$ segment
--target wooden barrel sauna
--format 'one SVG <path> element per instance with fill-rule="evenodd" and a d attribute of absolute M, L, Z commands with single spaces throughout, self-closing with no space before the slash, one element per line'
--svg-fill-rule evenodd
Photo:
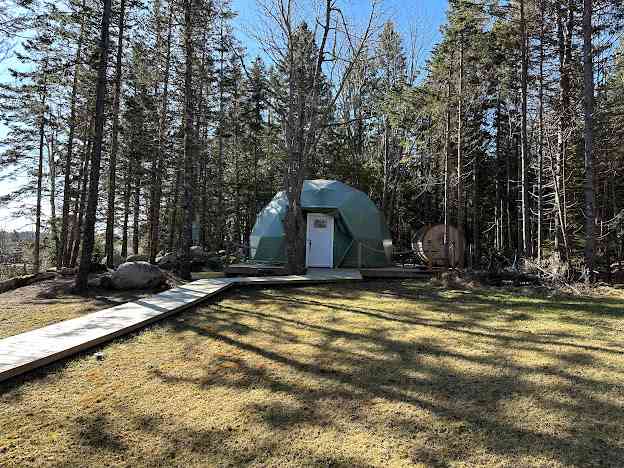
<path fill-rule="evenodd" d="M 444 225 L 442 224 L 424 226 L 415 233 L 412 238 L 412 248 L 423 263 L 430 266 L 439 267 L 449 266 L 450 267 L 463 267 L 464 261 L 465 239 L 462 233 L 454 226 L 448 225 L 448 258 L 444 243 Z"/>

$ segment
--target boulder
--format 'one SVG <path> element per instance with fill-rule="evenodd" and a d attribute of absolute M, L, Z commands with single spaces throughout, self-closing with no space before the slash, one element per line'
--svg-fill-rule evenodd
<path fill-rule="evenodd" d="M 206 252 L 199 246 L 192 246 L 190 249 L 191 271 L 200 271 L 205 266 L 207 258 Z"/>
<path fill-rule="evenodd" d="M 192 259 L 205 259 L 207 256 L 207 252 L 205 252 L 201 246 L 193 246 L 190 248 L 190 252 Z"/>
<path fill-rule="evenodd" d="M 126 262 L 119 266 L 111 276 L 111 280 L 112 284 L 115 289 L 143 289 L 156 287 L 162 283 L 165 279 L 163 272 L 156 266 L 146 262 Z"/>
<path fill-rule="evenodd" d="M 156 258 L 157 265 L 161 268 L 168 269 L 173 269 L 178 262 L 178 256 L 174 253 L 167 253 L 162 256 Z"/>
<path fill-rule="evenodd" d="M 149 262 L 149 257 L 145 255 L 137 254 L 133 254 L 135 255 L 131 255 L 126 258 L 126 262 L 135 262 L 140 261 Z"/>
<path fill-rule="evenodd" d="M 100 287 L 104 288 L 105 289 L 113 289 L 114 287 L 112 281 L 112 273 L 114 272 L 110 272 L 107 274 L 101 275 L 100 280 Z"/>
<path fill-rule="evenodd" d="M 110 289 L 112 288 L 112 282 L 111 278 L 112 274 L 111 272 L 107 272 L 102 274 L 94 276 L 88 280 L 88 286 L 91 287 Z"/>
<path fill-rule="evenodd" d="M 100 287 L 100 279 L 99 275 L 88 279 L 88 283 L 87 283 L 89 288 L 96 288 Z"/>
<path fill-rule="evenodd" d="M 113 266 L 116 267 L 122 264 L 124 260 L 119 252 L 114 252 L 113 255 Z M 105 265 L 107 264 L 107 258 L 105 255 L 100 262 L 100 264 Z"/>
<path fill-rule="evenodd" d="M 59 271 L 60 274 L 64 276 L 70 276 L 75 274 L 76 273 L 76 269 L 74 268 L 66 267 L 62 267 Z"/>

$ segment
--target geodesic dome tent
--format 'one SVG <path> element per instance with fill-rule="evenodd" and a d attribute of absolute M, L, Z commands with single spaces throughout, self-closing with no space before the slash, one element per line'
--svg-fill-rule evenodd
<path fill-rule="evenodd" d="M 305 180 L 301 196 L 301 205 L 307 220 L 313 219 L 310 214 L 322 214 L 331 219 L 329 225 L 334 225 L 330 243 L 325 248 L 333 250 L 330 263 L 332 267 L 381 267 L 390 265 L 392 241 L 383 215 L 366 194 L 343 183 L 332 180 Z M 267 263 L 284 263 L 286 259 L 285 250 L 285 238 L 283 222 L 287 212 L 288 201 L 285 193 L 280 191 L 258 216 L 250 237 L 250 253 L 253 261 Z"/>

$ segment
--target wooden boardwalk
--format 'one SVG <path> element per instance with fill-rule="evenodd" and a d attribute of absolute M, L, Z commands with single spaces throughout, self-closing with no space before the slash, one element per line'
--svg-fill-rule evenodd
<path fill-rule="evenodd" d="M 358 269 L 364 279 L 412 279 L 427 278 L 444 269 L 438 268 L 431 269 L 423 265 L 402 266 L 396 265 L 388 267 L 363 267 Z M 226 276 L 276 276 L 285 274 L 285 266 L 255 263 L 240 263 L 227 266 L 225 269 Z M 335 270 L 340 272 L 340 269 Z"/>
<path fill-rule="evenodd" d="M 96 312 L 0 340 L 0 381 L 4 380 L 64 358 L 118 337 L 132 332 L 144 326 L 179 312 L 219 293 L 234 285 L 267 285 L 309 283 L 323 283 L 362 280 L 362 275 L 356 270 L 311 270 L 306 275 L 296 276 L 276 276 L 204 279 L 195 281 L 150 297 Z"/>

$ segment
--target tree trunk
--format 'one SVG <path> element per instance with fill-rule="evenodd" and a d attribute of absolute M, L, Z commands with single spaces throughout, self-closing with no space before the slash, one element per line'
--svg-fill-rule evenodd
<path fill-rule="evenodd" d="M 444 252 L 447 263 L 450 259 L 449 254 L 449 198 L 450 194 L 449 189 L 449 169 L 450 155 L 451 111 L 451 89 L 452 67 L 449 65 L 449 74 L 447 82 L 446 105 L 445 133 L 444 138 Z"/>
<path fill-rule="evenodd" d="M 58 223 L 56 209 L 56 178 L 57 168 L 55 158 L 56 150 L 55 146 L 58 138 L 58 126 L 55 126 L 55 131 L 51 134 L 48 146 L 49 187 L 50 219 L 50 230 L 53 240 L 55 248 L 56 256 L 54 260 L 58 261 L 59 256 L 58 253 L 61 247 L 58 230 Z M 55 265 L 58 269 L 62 266 L 57 262 Z"/>
<path fill-rule="evenodd" d="M 166 46 L 165 68 L 163 79 L 163 90 L 161 104 L 159 123 L 157 157 L 155 166 L 152 167 L 152 197 L 150 203 L 150 233 L 149 237 L 150 253 L 149 251 L 150 262 L 154 262 L 160 247 L 160 213 L 162 193 L 162 181 L 164 158 L 164 154 L 167 136 L 168 92 L 171 56 L 171 50 L 173 10 L 174 1 L 169 6 L 168 32 Z"/>
<path fill-rule="evenodd" d="M 114 258 L 114 235 L 115 213 L 116 181 L 116 161 L 118 149 L 119 115 L 121 96 L 122 70 L 123 46 L 125 18 L 125 0 L 120 0 L 120 5 L 118 29 L 118 36 L 115 77 L 114 82 L 114 94 L 112 110 L 113 123 L 112 128 L 112 139 L 109 165 L 108 184 L 109 182 L 106 231 L 105 240 L 105 251 L 108 268 L 113 268 Z"/>
<path fill-rule="evenodd" d="M 256 214 L 259 208 L 258 205 L 259 200 L 258 177 L 258 170 L 259 160 L 258 149 L 259 143 L 254 129 L 253 167 L 253 186 L 252 209 L 250 215 L 249 224 L 249 228 L 247 233 L 245 242 L 248 248 L 248 255 L 250 255 L 250 236 L 253 224 L 256 217 Z"/>
<path fill-rule="evenodd" d="M 497 94 L 497 104 L 496 113 L 494 119 L 496 129 L 495 146 L 495 209 L 494 213 L 495 233 L 495 240 L 494 247 L 497 252 L 502 251 L 503 221 L 503 215 L 501 189 L 502 184 L 501 177 L 501 164 L 500 159 L 501 133 L 500 129 L 501 121 L 501 117 L 500 115 L 501 109 L 500 88 Z"/>
<path fill-rule="evenodd" d="M 183 186 L 183 217 L 181 243 L 179 251 L 178 274 L 185 279 L 191 279 L 190 264 L 190 249 L 192 242 L 193 204 L 193 166 L 195 145 L 194 140 L 194 112 L 193 107 L 194 103 L 193 88 L 193 60 L 194 56 L 193 41 L 194 0 L 185 0 L 184 9 L 185 28 L 184 37 L 185 59 L 185 70 L 184 93 L 185 98 L 184 115 L 184 163 Z"/>
<path fill-rule="evenodd" d="M 464 54 L 463 33 L 460 37 L 459 64 L 458 95 L 457 124 L 457 211 L 457 227 L 463 234 L 465 225 L 464 214 L 464 197 L 463 174 L 463 144 L 462 140 L 463 134 L 463 97 L 464 75 Z"/>
<path fill-rule="evenodd" d="M 544 13 L 544 0 L 540 0 L 540 44 L 539 53 L 540 57 L 539 66 L 539 119 L 538 154 L 537 209 L 537 260 L 540 265 L 542 260 L 543 230 L 543 167 L 544 145 L 544 62 L 545 58 L 544 45 L 544 28 L 545 24 Z"/>
<path fill-rule="evenodd" d="M 528 71 L 528 50 L 526 26 L 525 13 L 525 0 L 520 0 L 520 16 L 521 38 L 521 109 L 521 198 L 522 232 L 522 255 L 531 256 L 530 223 L 529 216 L 528 167 L 527 117 Z"/>
<path fill-rule="evenodd" d="M 592 23 L 593 7 L 592 0 L 584 0 L 583 25 L 583 66 L 584 84 L 583 88 L 584 96 L 584 164 L 585 168 L 584 187 L 585 209 L 585 243 L 584 256 L 587 281 L 591 280 L 593 276 L 594 252 L 594 191 L 593 168 L 593 128 L 594 94 L 593 60 L 592 39 L 593 28 Z"/>
<path fill-rule="evenodd" d="M 122 258 L 126 258 L 128 254 L 128 229 L 130 208 L 131 190 L 132 180 L 134 176 L 134 170 L 132 161 L 128 160 L 127 163 L 126 177 L 123 198 L 124 201 L 123 206 L 123 213 L 122 236 L 121 251 L 120 253 Z"/>
<path fill-rule="evenodd" d="M 85 26 L 85 8 L 86 0 L 83 0 L 81 7 L 81 22 L 77 45 L 74 68 L 74 72 L 70 102 L 70 110 L 69 125 L 66 154 L 64 168 L 64 179 L 63 200 L 62 217 L 61 238 L 60 242 L 61 248 L 57 255 L 57 263 L 58 267 L 70 265 L 71 249 L 68 243 L 69 215 L 71 200 L 71 171 L 73 152 L 74 135 L 76 126 L 76 116 L 77 98 L 81 57 Z"/>
<path fill-rule="evenodd" d="M 44 77 L 41 92 L 41 96 L 39 122 L 39 139 L 38 160 L 37 183 L 36 213 L 35 232 L 33 259 L 33 273 L 39 273 L 40 269 L 41 219 L 42 190 L 43 172 L 44 147 L 45 131 L 45 118 L 47 102 L 47 85 L 46 81 L 47 75 L 47 58 L 46 58 L 43 71 Z"/>
<path fill-rule="evenodd" d="M 285 132 L 287 156 L 287 164 L 284 179 L 284 187 L 288 202 L 287 212 L 284 221 L 284 228 L 286 247 L 287 273 L 292 274 L 300 274 L 305 272 L 305 223 L 300 203 L 300 199 L 305 175 L 305 154 L 303 150 L 303 98 L 297 88 L 297 70 L 300 65 L 296 63 L 295 54 L 293 50 L 294 44 L 288 44 L 287 58 L 288 76 L 288 90 L 286 107 Z M 299 111 L 297 119 L 296 112 Z"/>
<path fill-rule="evenodd" d="M 289 183 L 288 197 L 289 203 L 287 212 L 284 222 L 284 227 L 286 242 L 287 270 L 289 274 L 301 274 L 305 272 L 306 250 L 305 244 L 306 226 L 300 202 L 303 180 L 300 183 L 296 178 Z"/>
<path fill-rule="evenodd" d="M 513 146 L 515 141 L 513 129 L 511 113 L 508 111 L 508 142 L 509 146 L 507 148 L 505 162 L 505 179 L 506 183 L 505 192 L 505 213 L 506 223 L 505 227 L 507 240 L 506 244 L 509 250 L 515 249 L 516 246 L 514 242 L 512 227 L 512 178 L 511 158 L 512 144 Z"/>
<path fill-rule="evenodd" d="M 175 173 L 175 181 L 173 189 L 170 195 L 170 203 L 169 201 L 170 210 L 169 229 L 167 247 L 168 252 L 172 252 L 177 245 L 176 235 L 177 231 L 178 211 L 179 198 L 181 181 L 181 171 L 179 167 L 180 163 L 182 163 L 182 158 L 177 157 Z"/>
<path fill-rule="evenodd" d="M 223 142 L 224 122 L 224 104 L 223 100 L 224 70 L 224 55 L 223 32 L 223 21 L 221 18 L 220 30 L 220 34 L 219 87 L 219 126 L 217 138 L 218 140 L 217 168 L 216 211 L 216 246 L 218 250 L 223 248 L 224 236 L 224 209 L 223 204 L 224 180 L 223 176 L 224 172 L 224 146 Z"/>
<path fill-rule="evenodd" d="M 83 156 L 83 160 L 82 167 L 79 179 L 81 183 L 79 194 L 76 201 L 74 212 L 74 224 L 72 232 L 72 241 L 70 244 L 71 248 L 70 267 L 75 268 L 81 243 L 81 235 L 87 196 L 87 190 L 89 178 L 89 169 L 91 153 L 93 145 L 93 136 L 95 120 L 92 118 L 90 122 L 87 138 L 87 144 Z"/>
<path fill-rule="evenodd" d="M 236 237 L 234 249 L 239 252 L 242 241 L 242 219 L 240 198 L 240 176 L 239 157 L 238 153 L 239 149 L 238 144 L 238 125 L 235 122 L 233 132 L 234 163 L 235 177 L 235 189 L 234 198 L 235 220 L 235 233 Z M 238 109 L 234 109 L 235 115 L 240 116 Z"/>
<path fill-rule="evenodd" d="M 79 291 L 86 289 L 91 262 L 94 244 L 96 215 L 100 175 L 100 167 L 105 119 L 104 109 L 106 93 L 106 76 L 109 36 L 109 27 L 111 11 L 111 0 L 104 0 L 103 14 L 99 47 L 99 60 L 96 95 L 95 117 L 96 121 L 92 160 L 91 165 L 88 201 L 82 238 L 82 248 L 79 269 L 76 279 L 75 287 Z"/>
<path fill-rule="evenodd" d="M 389 127 L 386 115 L 383 118 L 383 167 L 382 182 L 383 180 L 382 189 L 382 210 L 389 228 L 392 229 L 392 224 L 390 202 L 390 179 L 391 155 L 389 131 Z"/>
<path fill-rule="evenodd" d="M 481 235 L 480 228 L 480 202 L 479 179 L 479 152 L 477 151 L 474 156 L 473 169 L 473 203 L 472 201 L 473 209 L 473 255 L 473 268 L 478 267 L 481 261 L 480 256 L 480 239 Z"/>
<path fill-rule="evenodd" d="M 564 261 L 569 262 L 568 232 L 567 225 L 566 174 L 567 142 L 569 135 L 571 113 L 570 96 L 570 81 L 572 53 L 572 39 L 574 23 L 574 10 L 573 0 L 569 0 L 567 18 L 565 16 L 565 11 L 558 4 L 557 19 L 557 29 L 559 60 L 559 90 L 560 98 L 558 114 L 557 143 L 557 157 L 555 171 L 555 199 L 559 230 L 559 251 Z"/>
<path fill-rule="evenodd" d="M 140 228 L 140 197 L 141 175 L 141 169 L 139 161 L 135 162 L 134 180 L 133 203 L 133 220 L 132 243 L 132 253 L 135 255 L 139 254 Z"/>

